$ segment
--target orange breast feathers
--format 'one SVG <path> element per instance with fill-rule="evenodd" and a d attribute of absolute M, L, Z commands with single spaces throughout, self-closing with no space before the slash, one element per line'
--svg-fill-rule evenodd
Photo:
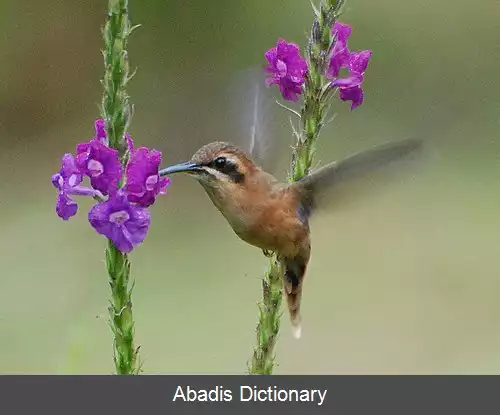
<path fill-rule="evenodd" d="M 275 251 L 282 255 L 293 257 L 305 247 L 309 245 L 309 229 L 308 224 L 303 222 L 298 215 L 300 205 L 299 198 L 287 188 L 282 188 L 267 192 L 242 192 L 235 197 L 239 202 L 242 218 L 247 224 L 241 232 L 237 232 L 242 239 L 251 244 L 260 248 Z"/>

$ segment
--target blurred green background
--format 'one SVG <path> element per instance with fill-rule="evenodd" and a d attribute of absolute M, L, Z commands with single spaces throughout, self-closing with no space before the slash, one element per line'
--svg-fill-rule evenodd
<path fill-rule="evenodd" d="M 381 142 L 415 136 L 429 140 L 429 154 L 423 163 L 385 181 L 381 177 L 353 186 L 336 207 L 317 216 L 312 223 L 313 252 L 303 298 L 304 332 L 300 342 L 292 338 L 285 313 L 278 348 L 279 373 L 500 373 L 500 166 L 499 162 L 500 100 L 500 3 L 489 0 L 475 2 L 440 0 L 418 2 L 350 0 L 342 20 L 354 26 L 351 48 L 375 50 L 365 81 L 365 105 L 350 114 L 347 104 L 334 104 L 339 115 L 323 133 L 317 160 L 326 162 Z M 91 201 L 81 201 L 79 215 L 65 224 L 54 213 L 56 193 L 49 180 L 59 168 L 61 154 L 74 151 L 76 143 L 91 139 L 100 101 L 102 68 L 100 29 L 106 14 L 107 1 L 47 0 L 43 2 L 4 0 L 0 1 L 0 62 L 0 220 L 0 373 L 111 373 L 111 334 L 107 322 L 108 283 L 103 261 L 105 241 L 89 227 L 86 216 Z M 131 132 L 137 143 L 162 150 L 166 164 L 186 160 L 201 144 L 220 139 L 237 142 L 249 134 L 236 123 L 239 109 L 228 97 L 244 97 L 247 91 L 234 82 L 246 69 L 264 66 L 264 53 L 281 37 L 303 45 L 313 17 L 308 0 L 130 1 L 132 23 L 144 24 L 130 40 L 130 61 L 139 70 L 129 89 L 135 109 Z M 148 239 L 131 257 L 136 286 L 134 293 L 136 331 L 146 373 L 244 373 L 253 346 L 260 282 L 267 263 L 261 252 L 240 242 L 195 181 L 176 176 L 169 194 L 153 206 L 153 224 Z M 273 141 L 281 153 L 274 172 L 282 179 L 286 173 L 291 136 L 287 113 L 275 107 Z"/>

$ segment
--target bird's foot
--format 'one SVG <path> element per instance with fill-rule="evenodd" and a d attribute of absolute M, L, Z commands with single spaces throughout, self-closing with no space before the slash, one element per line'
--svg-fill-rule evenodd
<path fill-rule="evenodd" d="M 262 251 L 264 255 L 265 256 L 269 258 L 273 256 L 274 252 L 266 249 L 263 249 Z"/>

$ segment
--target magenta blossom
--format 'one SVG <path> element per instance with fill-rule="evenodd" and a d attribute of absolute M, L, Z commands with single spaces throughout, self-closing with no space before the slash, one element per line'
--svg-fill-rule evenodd
<path fill-rule="evenodd" d="M 112 241 L 119 250 L 125 253 L 130 253 L 133 249 L 144 241 L 147 235 L 151 220 L 149 211 L 145 208 L 131 204 L 127 199 L 125 192 L 119 191 L 108 200 L 97 204 L 91 210 L 88 216 L 91 226 L 100 234 L 105 236 Z"/>
<path fill-rule="evenodd" d="M 93 188 L 100 191 L 103 195 L 107 195 L 116 191 L 123 174 L 123 169 L 118 156 L 118 151 L 110 148 L 105 144 L 95 138 L 88 143 L 77 145 L 77 164 L 82 173 L 90 177 L 91 184 Z"/>
<path fill-rule="evenodd" d="M 167 188 L 170 184 L 170 179 L 166 178 L 160 178 L 158 173 L 162 158 L 161 153 L 155 150 L 150 150 L 147 148 L 143 147 L 133 152 L 126 170 L 127 178 L 126 188 L 128 196 L 128 200 L 144 207 L 148 207 L 154 203 L 155 199 L 158 194 L 166 194 Z"/>
<path fill-rule="evenodd" d="M 299 47 L 293 43 L 288 43 L 284 40 L 279 40 L 276 47 L 269 50 L 265 55 L 269 65 L 265 70 L 273 76 L 265 80 L 268 86 L 274 84 L 278 85 L 284 99 L 292 101 L 298 101 L 298 95 L 303 94 L 303 87 L 308 70 L 307 62 L 301 57 Z"/>
<path fill-rule="evenodd" d="M 125 136 L 130 156 L 126 171 L 126 177 L 122 177 L 124 170 L 117 150 L 109 148 L 105 120 L 97 120 L 95 124 L 96 136 L 87 143 L 78 144 L 76 157 L 71 154 L 63 155 L 61 171 L 52 177 L 52 183 L 59 192 L 55 211 L 62 219 L 67 220 L 78 213 L 78 205 L 70 196 L 80 195 L 97 197 L 100 202 L 92 208 L 89 214 L 89 221 L 97 232 L 109 238 L 121 252 L 129 253 L 146 239 L 150 223 L 150 214 L 146 208 L 154 203 L 157 195 L 165 194 L 171 179 L 160 178 L 158 172 L 162 157 L 160 152 L 143 148 L 135 149 L 134 142 L 127 132 Z M 84 176 L 89 176 L 92 189 L 81 185 Z M 127 182 L 124 189 L 120 183 Z"/>
<path fill-rule="evenodd" d="M 83 177 L 79 169 L 77 168 L 74 156 L 71 154 L 65 154 L 62 159 L 62 166 L 60 172 L 52 176 L 52 183 L 59 193 L 56 205 L 56 213 L 64 220 L 68 220 L 77 213 L 78 205 L 71 197 L 75 195 L 90 196 L 97 196 L 101 194 L 93 189 L 90 189 L 80 185 L 83 179 Z"/>
<path fill-rule="evenodd" d="M 331 79 L 338 77 L 341 69 L 347 67 L 350 57 L 350 52 L 347 44 L 348 40 L 352 33 L 351 27 L 342 23 L 336 22 L 332 31 L 332 35 L 336 40 L 333 48 L 328 70 L 327 73 L 327 77 Z"/>
<path fill-rule="evenodd" d="M 364 80 L 364 75 L 372 55 L 372 51 L 364 51 L 356 53 L 352 53 L 348 63 L 348 68 L 351 74 L 348 78 L 333 80 L 332 86 L 340 88 L 340 99 L 344 101 L 352 101 L 351 110 L 355 109 L 363 103 L 363 91 L 361 87 Z"/>
<path fill-rule="evenodd" d="M 348 48 L 347 42 L 352 33 L 350 26 L 340 23 L 336 23 L 331 33 L 336 39 L 327 73 L 327 77 L 333 80 L 332 87 L 338 87 L 340 91 L 340 99 L 344 101 L 352 101 L 351 110 L 355 109 L 363 103 L 364 96 L 361 86 L 364 80 L 364 75 L 372 55 L 373 51 L 350 52 Z M 343 68 L 347 69 L 350 74 L 345 78 L 339 78 L 340 72 Z"/>

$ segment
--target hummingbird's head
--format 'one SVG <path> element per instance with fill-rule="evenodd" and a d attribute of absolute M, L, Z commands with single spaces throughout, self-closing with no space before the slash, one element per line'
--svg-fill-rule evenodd
<path fill-rule="evenodd" d="M 206 188 L 232 188 L 235 186 L 243 185 L 248 176 L 258 169 L 246 154 L 234 145 L 224 142 L 214 142 L 204 146 L 197 151 L 189 161 L 162 169 L 159 173 L 161 177 L 177 173 L 187 173 L 196 179 Z"/>

